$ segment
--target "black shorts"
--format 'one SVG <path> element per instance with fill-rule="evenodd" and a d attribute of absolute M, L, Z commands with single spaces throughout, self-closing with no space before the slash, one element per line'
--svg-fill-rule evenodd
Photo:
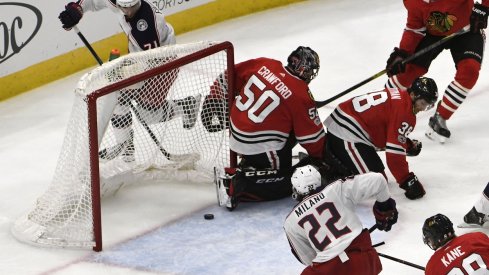
<path fill-rule="evenodd" d="M 378 155 L 374 147 L 361 143 L 349 143 L 328 132 L 327 135 L 327 141 L 326 146 L 329 151 L 340 160 L 342 164 L 350 169 L 356 174 L 362 174 L 368 172 L 377 172 L 382 173 L 385 169 L 382 161 Z"/>
<path fill-rule="evenodd" d="M 254 155 L 241 155 L 242 159 L 239 166 L 242 168 L 251 167 L 258 169 L 264 169 L 269 168 L 281 170 L 291 169 L 292 165 L 292 149 L 297 143 L 296 139 L 291 135 L 285 145 L 281 150 L 267 152 Z"/>
<path fill-rule="evenodd" d="M 427 69 L 430 67 L 431 63 L 442 51 L 446 49 L 450 50 L 454 63 L 457 64 L 461 60 L 469 58 L 475 59 L 480 63 L 482 63 L 485 43 L 485 35 L 482 33 L 475 34 L 469 32 L 453 38 L 443 44 L 439 47 L 437 47 L 415 59 L 410 63 L 418 65 Z M 445 37 L 443 36 L 436 36 L 428 34 L 420 41 L 415 51 L 417 52 L 439 41 Z"/>

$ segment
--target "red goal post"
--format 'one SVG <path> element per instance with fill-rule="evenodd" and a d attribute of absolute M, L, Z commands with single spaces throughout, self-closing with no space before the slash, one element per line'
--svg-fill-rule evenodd
<path fill-rule="evenodd" d="M 229 132 L 227 128 L 229 109 L 234 98 L 234 50 L 231 42 L 210 42 L 206 41 L 162 47 L 143 52 L 129 54 L 109 62 L 85 74 L 79 81 L 75 90 L 75 100 L 54 177 L 48 189 L 37 201 L 33 211 L 16 221 L 12 229 L 13 235 L 21 241 L 39 246 L 60 247 L 91 248 L 96 251 L 102 251 L 101 197 L 117 192 L 125 184 L 164 179 L 191 180 L 192 178 L 205 179 L 212 183 L 213 167 L 236 166 L 236 156 L 229 148 Z M 217 81 L 219 89 L 215 89 Z"/>

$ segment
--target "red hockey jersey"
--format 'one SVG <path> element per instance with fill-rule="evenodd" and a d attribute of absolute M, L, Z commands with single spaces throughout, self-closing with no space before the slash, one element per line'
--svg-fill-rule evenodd
<path fill-rule="evenodd" d="M 394 88 L 370 93 L 355 97 L 340 104 L 325 121 L 324 123 L 330 133 L 346 141 L 358 143 L 363 143 L 379 149 L 385 149 L 387 166 L 399 184 L 409 173 L 409 168 L 406 158 L 406 141 L 407 137 L 414 129 L 416 122 L 416 118 L 413 112 L 413 106 L 411 98 L 406 91 L 399 90 Z"/>
<path fill-rule="evenodd" d="M 489 238 L 486 234 L 479 232 L 472 232 L 456 237 L 447 244 L 436 251 L 430 259 L 426 267 L 425 274 L 430 275 L 463 274 L 471 275 L 472 274 L 489 274 Z"/>
<path fill-rule="evenodd" d="M 468 25 L 474 2 L 473 0 L 404 0 L 404 5 L 407 10 L 407 22 L 400 44 L 400 48 L 410 53 L 414 53 L 416 47 L 426 32 L 427 33 L 438 36 L 446 36 L 458 31 Z M 489 0 L 482 0 L 483 6 L 489 6 Z"/>
<path fill-rule="evenodd" d="M 239 92 L 231 109 L 230 118 L 231 133 L 230 148 L 239 154 L 252 155 L 282 149 L 290 135 L 294 135 L 301 146 L 305 148 L 310 156 L 317 157 L 322 157 L 325 138 L 325 133 L 316 109 L 314 101 L 306 82 L 289 73 L 284 67 L 280 61 L 266 58 L 257 58 L 240 63 L 235 66 L 236 86 Z"/>

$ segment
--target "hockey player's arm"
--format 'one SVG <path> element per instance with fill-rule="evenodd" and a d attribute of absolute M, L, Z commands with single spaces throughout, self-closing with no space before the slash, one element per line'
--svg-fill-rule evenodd
<path fill-rule="evenodd" d="M 362 174 L 347 178 L 343 185 L 343 192 L 345 196 L 351 200 L 356 204 L 369 199 L 374 198 L 379 202 L 383 202 L 387 201 L 390 197 L 390 195 L 385 177 L 380 173 L 369 172 L 369 173 Z"/>
<path fill-rule="evenodd" d="M 399 46 L 399 48 L 405 51 L 409 54 L 413 54 L 418 44 L 422 40 L 426 33 L 426 29 L 420 7 L 418 7 L 419 3 L 416 1 L 403 1 L 407 11 L 407 19 L 406 24 Z"/>
<path fill-rule="evenodd" d="M 300 145 L 307 151 L 310 156 L 317 158 L 322 158 L 325 144 L 325 132 L 315 104 L 310 98 L 299 98 L 288 106 L 293 106 L 292 114 L 293 118 L 293 130 Z"/>
<path fill-rule="evenodd" d="M 78 2 L 81 7 L 82 7 L 84 12 L 89 11 L 96 11 L 104 9 L 108 7 L 111 7 L 116 8 L 116 4 L 114 3 L 117 1 L 103 0 L 79 0 Z"/>
<path fill-rule="evenodd" d="M 392 225 L 396 223 L 398 218 L 398 213 L 395 200 L 391 198 L 388 189 L 387 182 L 383 174 L 370 172 L 365 174 L 357 175 L 353 178 L 346 179 L 350 182 L 343 182 L 344 190 L 347 194 L 347 197 L 356 203 L 367 200 L 374 197 L 376 201 L 373 207 L 373 211 L 376 222 L 377 228 L 384 231 L 391 231 Z"/>
<path fill-rule="evenodd" d="M 316 255 L 315 250 L 311 246 L 307 237 L 302 235 L 295 230 L 297 225 L 295 220 L 288 217 L 285 222 L 284 227 L 285 232 L 289 245 L 291 249 L 291 252 L 297 260 L 301 263 L 306 266 L 311 264 Z"/>
<path fill-rule="evenodd" d="M 386 150 L 386 162 L 389 169 L 392 174 L 398 183 L 403 179 L 409 174 L 409 165 L 406 160 L 406 156 L 405 149 L 401 146 L 399 144 L 387 143 Z"/>
<path fill-rule="evenodd" d="M 415 122 L 410 121 L 409 116 L 404 115 L 403 111 L 398 110 L 405 110 L 396 101 L 392 107 L 393 110 L 397 110 L 390 117 L 387 131 L 386 150 L 386 162 L 389 169 L 396 180 L 399 184 L 409 173 L 409 166 L 406 158 L 407 140 L 407 136 L 413 131 Z"/>

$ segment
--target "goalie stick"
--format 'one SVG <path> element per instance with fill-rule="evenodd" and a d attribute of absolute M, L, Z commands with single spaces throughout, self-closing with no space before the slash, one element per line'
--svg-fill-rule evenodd
<path fill-rule="evenodd" d="M 470 29 L 470 25 L 468 25 L 456 32 L 444 37 L 440 40 L 420 50 L 402 61 L 402 65 L 404 65 L 418 57 L 430 51 L 451 39 L 457 36 L 467 33 Z M 341 97 L 354 90 L 375 79 L 381 76 L 386 73 L 386 69 L 384 69 L 377 73 L 355 85 L 340 93 L 326 100 L 322 101 L 315 101 L 316 107 L 320 108 Z"/>
<path fill-rule="evenodd" d="M 136 116 L 138 120 L 144 128 L 160 151 L 165 157 L 167 159 L 171 161 L 181 161 L 186 160 L 188 161 L 197 160 L 198 157 L 194 154 L 185 154 L 177 155 L 171 154 L 165 150 L 156 136 L 141 116 L 132 102 L 130 102 L 130 107 Z M 85 37 L 78 28 L 77 26 L 74 26 L 73 29 L 77 34 L 82 41 L 89 50 L 93 57 L 94 57 L 100 66 L 103 62 L 90 44 Z"/>

